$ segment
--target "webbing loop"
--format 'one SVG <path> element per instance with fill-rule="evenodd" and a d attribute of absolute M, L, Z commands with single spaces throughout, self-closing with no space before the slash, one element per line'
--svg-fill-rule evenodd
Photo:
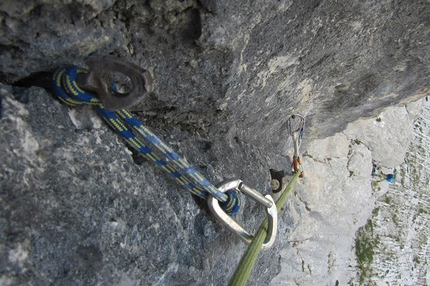
<path fill-rule="evenodd" d="M 60 100 L 69 105 L 74 106 L 88 104 L 93 105 L 101 118 L 125 140 L 135 149 L 156 165 L 162 169 L 188 191 L 202 198 L 207 198 L 209 194 L 220 201 L 225 211 L 231 214 L 237 213 L 240 207 L 240 198 L 234 193 L 226 194 L 220 191 L 204 177 L 192 166 L 183 159 L 168 146 L 163 142 L 145 125 L 125 109 L 110 111 L 105 108 L 99 98 L 93 93 L 87 92 L 80 88 L 76 82 L 78 74 L 87 74 L 88 70 L 72 66 L 58 70 L 54 73 L 52 86 L 55 93 Z M 151 145 L 153 149 L 148 146 Z"/>

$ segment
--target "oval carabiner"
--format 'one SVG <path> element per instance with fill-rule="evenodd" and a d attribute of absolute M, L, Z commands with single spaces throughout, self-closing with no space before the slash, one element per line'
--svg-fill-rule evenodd
<path fill-rule="evenodd" d="M 276 238 L 278 220 L 277 215 L 277 208 L 273 198 L 269 195 L 263 196 L 255 190 L 243 184 L 241 180 L 235 179 L 237 180 L 227 180 L 216 187 L 222 192 L 226 192 L 229 190 L 235 190 L 243 193 L 265 207 L 268 220 L 268 226 L 267 235 L 262 247 L 264 249 L 270 248 L 273 244 Z M 247 244 L 251 243 L 254 236 L 247 231 L 231 217 L 222 210 L 217 199 L 212 196 L 208 196 L 208 204 L 212 213 L 223 225 L 237 235 L 241 240 Z"/>

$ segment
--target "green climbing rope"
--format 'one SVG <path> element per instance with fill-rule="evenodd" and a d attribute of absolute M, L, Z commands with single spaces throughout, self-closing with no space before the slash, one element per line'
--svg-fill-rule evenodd
<path fill-rule="evenodd" d="M 229 283 L 229 286 L 240 286 L 245 285 L 252 270 L 256 260 L 261 250 L 263 244 L 265 240 L 267 234 L 268 222 L 267 217 L 261 225 L 259 229 L 255 235 L 252 241 L 247 250 L 240 261 L 238 266 L 235 271 Z M 301 173 L 302 172 L 296 172 L 289 183 L 286 187 L 277 201 L 276 206 L 279 213 L 286 201 L 289 195 Z"/>

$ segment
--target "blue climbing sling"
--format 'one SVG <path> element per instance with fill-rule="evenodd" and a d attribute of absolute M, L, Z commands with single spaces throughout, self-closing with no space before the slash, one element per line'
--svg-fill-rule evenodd
<path fill-rule="evenodd" d="M 240 200 L 235 191 L 224 193 L 219 190 L 189 164 L 164 143 L 140 121 L 125 109 L 110 111 L 106 109 L 100 99 L 95 94 L 82 90 L 76 82 L 78 74 L 87 74 L 88 70 L 72 66 L 71 67 L 63 68 L 56 71 L 53 78 L 53 89 L 58 98 L 65 103 L 72 106 L 76 106 L 88 104 L 93 105 L 100 117 L 127 142 L 135 149 L 156 165 L 163 170 L 185 189 L 198 196 L 206 199 L 209 194 L 219 200 L 224 211 L 232 215 L 238 212 L 240 207 Z M 160 156 L 149 148 L 149 142 L 163 156 Z"/>

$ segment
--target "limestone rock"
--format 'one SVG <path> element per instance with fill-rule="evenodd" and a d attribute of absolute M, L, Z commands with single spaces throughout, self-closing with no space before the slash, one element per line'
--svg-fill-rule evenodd
<path fill-rule="evenodd" d="M 202 285 L 227 283 L 245 246 L 212 219 L 203 203 L 195 204 L 193 199 L 148 162 L 136 166 L 128 148 L 86 108 L 71 111 L 52 98 L 49 81 L 56 68 L 72 64 L 82 66 L 89 55 L 114 55 L 150 70 L 154 77 L 154 88 L 149 101 L 139 104 L 132 111 L 178 152 L 214 183 L 230 178 L 239 178 L 262 193 L 269 190 L 269 168 L 290 170 L 288 156 L 291 145 L 285 133 L 287 118 L 297 111 L 307 116 L 307 127 L 302 148 L 309 155 L 304 157 L 307 171 L 318 180 L 327 180 L 324 186 L 305 178 L 281 217 L 279 238 L 272 249 L 262 254 L 248 285 L 268 285 L 282 268 L 298 269 L 292 275 L 305 281 L 336 282 L 335 275 L 329 275 L 311 261 L 313 249 L 331 263 L 328 269 L 346 281 L 345 268 L 336 261 L 350 261 L 352 252 L 348 249 L 354 229 L 365 223 L 364 215 L 372 208 L 364 202 L 373 198 L 367 185 L 372 158 L 388 168 L 398 163 L 404 153 L 404 140 L 390 146 L 389 153 L 397 151 L 395 161 L 374 143 L 374 134 L 397 136 L 380 130 L 377 123 L 365 137 L 358 130 L 344 131 L 356 119 L 366 117 L 373 123 L 383 111 L 380 124 L 389 124 L 398 120 L 383 109 L 392 105 L 402 106 L 428 95 L 430 7 L 428 2 L 389 1 L 345 3 L 337 1 L 211 1 L 105 0 L 54 1 L 46 0 L 18 1 L 4 0 L 0 5 L 1 151 L 1 283 L 6 284 L 67 284 L 73 281 L 79 284 Z M 247 228 L 254 230 L 265 214 L 254 202 L 244 199 L 244 208 L 238 218 Z M 315 235 L 327 249 L 320 249 L 307 237 Z M 323 229 L 340 237 L 335 241 L 319 234 Z M 295 264 L 277 264 L 292 256 Z M 403 109 L 401 118 L 413 117 Z M 306 191 L 306 184 L 315 189 L 314 193 Z M 301 256 L 294 255 L 300 246 Z"/>
<path fill-rule="evenodd" d="M 375 161 L 386 166 L 391 162 L 401 163 L 413 138 L 413 122 L 424 104 L 421 99 L 407 108 L 391 107 L 386 109 L 374 119 L 360 120 L 349 124 L 346 130 L 326 139 L 313 141 L 306 150 L 303 162 L 307 176 L 302 180 L 291 203 L 290 215 L 294 217 L 296 224 L 293 230 L 285 231 L 289 246 L 282 248 L 280 262 L 281 270 L 277 276 L 271 281 L 271 285 L 346 285 L 351 282 L 358 281 L 356 274 L 360 268 L 356 255 L 356 234 L 360 227 L 365 226 L 375 210 L 375 201 L 384 195 L 388 190 L 389 184 L 383 181 L 373 189 L 373 182 L 380 179 L 372 178 L 372 166 Z M 380 227 L 375 232 L 381 233 L 388 230 L 379 218 Z M 369 277 L 378 285 L 381 280 L 377 277 Z M 387 257 L 391 251 L 379 248 Z M 412 250 L 416 253 L 421 247 L 425 247 L 425 243 Z M 394 209 L 403 207 L 394 205 L 385 209 Z M 381 268 L 376 262 L 373 266 L 381 272 Z M 377 204 L 380 208 L 384 203 L 379 200 Z M 410 263 L 401 267 L 405 268 L 413 264 Z M 403 231 L 409 232 L 405 224 Z M 373 241 L 377 241 L 377 237 L 372 236 Z M 389 146 L 383 148 L 373 146 Z M 378 118 L 385 118 L 380 122 Z M 400 255 L 396 252 L 391 255 Z"/>
<path fill-rule="evenodd" d="M 364 119 L 354 122 L 354 124 L 349 125 L 344 133 L 352 140 L 357 140 L 357 143 L 361 143 L 371 150 L 374 160 L 380 165 L 390 168 L 394 168 L 402 163 L 406 154 L 409 144 L 413 137 L 413 128 L 404 128 L 404 126 L 412 126 L 413 122 L 417 115 L 417 111 L 421 110 L 422 104 L 420 100 L 418 102 L 411 104 L 407 107 L 389 108 L 382 113 L 375 119 Z M 386 155 L 391 153 L 391 157 Z"/>

